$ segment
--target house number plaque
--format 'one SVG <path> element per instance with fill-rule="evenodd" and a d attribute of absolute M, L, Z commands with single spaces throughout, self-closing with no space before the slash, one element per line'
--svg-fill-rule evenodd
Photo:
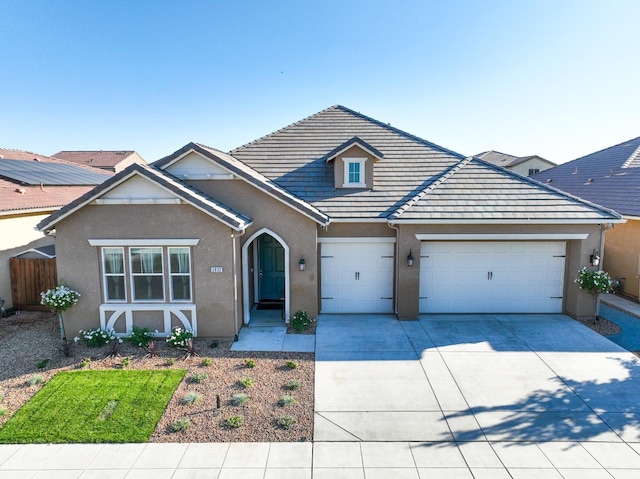
<path fill-rule="evenodd" d="M 223 271 L 223 267 L 221 266 L 212 266 L 211 268 L 211 272 L 214 273 L 222 273 Z"/>

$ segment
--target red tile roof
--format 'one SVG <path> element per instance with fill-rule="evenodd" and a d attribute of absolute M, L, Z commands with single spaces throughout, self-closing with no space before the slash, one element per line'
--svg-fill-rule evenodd
<path fill-rule="evenodd" d="M 131 155 L 135 153 L 134 151 L 61 151 L 52 156 L 78 164 L 81 164 L 98 168 L 114 167 Z"/>

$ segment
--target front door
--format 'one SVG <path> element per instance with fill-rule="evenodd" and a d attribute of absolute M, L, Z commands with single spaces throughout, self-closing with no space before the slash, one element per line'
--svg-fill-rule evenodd
<path fill-rule="evenodd" d="M 282 299 L 284 295 L 285 279 L 285 257 L 284 250 L 280 243 L 268 234 L 262 234 L 258 239 L 259 273 L 259 297 L 260 301 L 269 300 L 278 300 Z"/>

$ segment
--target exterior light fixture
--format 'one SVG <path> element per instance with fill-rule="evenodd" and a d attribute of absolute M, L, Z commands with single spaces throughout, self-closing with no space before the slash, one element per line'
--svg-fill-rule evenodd
<path fill-rule="evenodd" d="M 299 270 L 301 271 L 305 271 L 306 264 L 305 259 L 301 257 L 300 261 L 299 262 Z"/>
<path fill-rule="evenodd" d="M 592 266 L 599 266 L 601 257 L 600 259 L 599 253 L 597 249 L 594 249 L 592 255 L 590 255 L 590 262 Z"/>
<path fill-rule="evenodd" d="M 412 250 L 410 250 L 409 254 L 407 257 L 407 263 L 408 267 L 413 267 L 414 261 L 414 259 L 412 255 Z"/>

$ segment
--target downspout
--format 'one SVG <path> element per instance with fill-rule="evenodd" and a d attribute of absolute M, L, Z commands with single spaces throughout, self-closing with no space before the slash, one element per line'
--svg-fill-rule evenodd
<path fill-rule="evenodd" d="M 604 255 L 605 233 L 606 230 L 614 227 L 613 223 L 609 223 L 607 224 L 602 224 L 600 230 L 600 244 L 599 248 L 601 260 L 601 266 L 597 269 L 601 270 L 604 262 Z M 595 310 L 595 317 L 598 318 L 600 309 L 600 302 L 601 301 L 597 300 Z M 596 295 L 597 298 L 600 295 Z"/>
<path fill-rule="evenodd" d="M 394 308 L 394 313 L 398 319 L 398 297 L 400 265 L 399 262 L 399 227 L 394 226 L 391 222 L 388 222 L 388 226 L 396 231 L 395 254 L 396 262 L 395 275 Z"/>
<path fill-rule="evenodd" d="M 243 228 L 239 234 L 232 233 L 232 253 L 233 275 L 233 282 L 234 300 L 233 304 L 234 312 L 234 322 L 235 338 L 237 341 L 237 336 L 239 332 L 238 321 L 239 310 L 238 305 L 238 286 L 237 263 L 237 248 L 236 243 L 240 242 L 235 239 L 243 236 L 246 232 L 246 228 Z M 241 265 L 241 269 L 242 267 L 245 265 Z"/>

